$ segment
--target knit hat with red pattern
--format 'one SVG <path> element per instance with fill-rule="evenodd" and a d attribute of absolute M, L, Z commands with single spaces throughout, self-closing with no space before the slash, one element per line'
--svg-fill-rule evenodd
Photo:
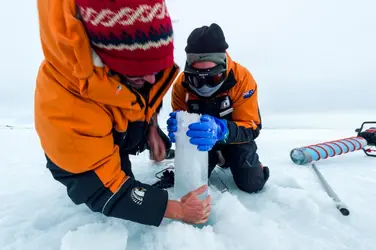
<path fill-rule="evenodd" d="M 102 60 L 110 69 L 122 74 L 132 76 L 140 76 L 153 74 L 172 66 L 174 62 L 173 49 L 173 31 L 171 19 L 164 0 L 76 0 L 76 4 L 82 21 L 94 50 Z"/>

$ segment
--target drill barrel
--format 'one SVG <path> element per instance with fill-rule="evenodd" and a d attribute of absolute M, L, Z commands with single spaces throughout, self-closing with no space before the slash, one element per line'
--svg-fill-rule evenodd
<path fill-rule="evenodd" d="M 302 165 L 328 158 L 360 150 L 367 146 L 367 140 L 361 137 L 353 137 L 345 138 L 338 140 L 325 142 L 317 144 L 307 146 L 293 149 L 290 154 L 291 159 L 295 164 Z"/>

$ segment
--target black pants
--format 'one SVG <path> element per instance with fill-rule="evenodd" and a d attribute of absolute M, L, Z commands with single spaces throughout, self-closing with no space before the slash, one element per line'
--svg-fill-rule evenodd
<path fill-rule="evenodd" d="M 226 164 L 231 170 L 233 177 L 234 181 L 240 190 L 250 193 L 253 193 L 262 190 L 267 179 L 264 175 L 263 167 L 259 160 L 259 157 L 257 153 L 257 147 L 256 143 L 252 141 L 252 142 L 245 144 L 240 144 L 218 145 L 209 152 L 209 177 L 219 160 L 218 150 L 221 152 L 225 160 Z"/>

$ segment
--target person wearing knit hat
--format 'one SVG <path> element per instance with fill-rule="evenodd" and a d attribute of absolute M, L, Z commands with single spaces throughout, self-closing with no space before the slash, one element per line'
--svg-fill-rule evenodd
<path fill-rule="evenodd" d="M 66 187 L 68 195 L 75 204 L 86 204 L 92 211 L 146 225 L 159 226 L 165 217 L 194 224 L 207 222 L 210 212 L 210 196 L 204 200 L 200 200 L 196 197 L 207 190 L 207 185 L 189 193 L 179 201 L 169 199 L 169 195 L 166 190 L 138 181 L 132 171 L 131 155 L 137 155 L 149 148 L 153 160 L 159 162 L 165 159 L 170 141 L 158 126 L 158 115 L 163 99 L 180 70 L 174 61 L 174 46 L 172 22 L 164 0 L 104 0 L 100 1 L 82 0 L 38 0 L 38 10 L 41 44 L 45 57 L 39 69 L 35 88 L 34 109 L 35 127 L 47 161 L 47 168 L 51 171 L 52 177 Z"/>
<path fill-rule="evenodd" d="M 257 146 L 255 141 L 259 136 L 262 125 L 258 102 L 258 85 L 249 70 L 232 59 L 227 51 L 229 47 L 221 27 L 215 23 L 209 26 L 198 27 L 192 31 L 187 40 L 186 53 L 186 62 L 184 72 L 178 77 L 173 86 L 172 95 L 172 105 L 173 111 L 167 121 L 168 130 L 171 141 L 175 142 L 174 134 L 177 130 L 176 112 L 183 110 L 188 112 L 201 114 L 200 122 L 189 124 L 187 134 L 190 138 L 190 142 L 201 151 L 209 151 L 209 176 L 217 165 L 226 168 L 230 168 L 235 182 L 240 190 L 250 193 L 261 191 L 269 178 L 269 168 L 261 164 L 257 151 Z"/>

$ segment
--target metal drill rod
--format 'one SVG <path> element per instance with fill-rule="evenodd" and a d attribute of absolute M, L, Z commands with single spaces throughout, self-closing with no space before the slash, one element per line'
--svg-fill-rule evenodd
<path fill-rule="evenodd" d="M 341 200 L 328 183 L 320 172 L 317 168 L 315 164 L 313 162 L 312 166 L 322 185 L 326 192 L 333 200 L 335 204 L 337 209 L 341 212 L 342 215 L 347 216 L 351 213 L 350 212 L 348 208 Z"/>

